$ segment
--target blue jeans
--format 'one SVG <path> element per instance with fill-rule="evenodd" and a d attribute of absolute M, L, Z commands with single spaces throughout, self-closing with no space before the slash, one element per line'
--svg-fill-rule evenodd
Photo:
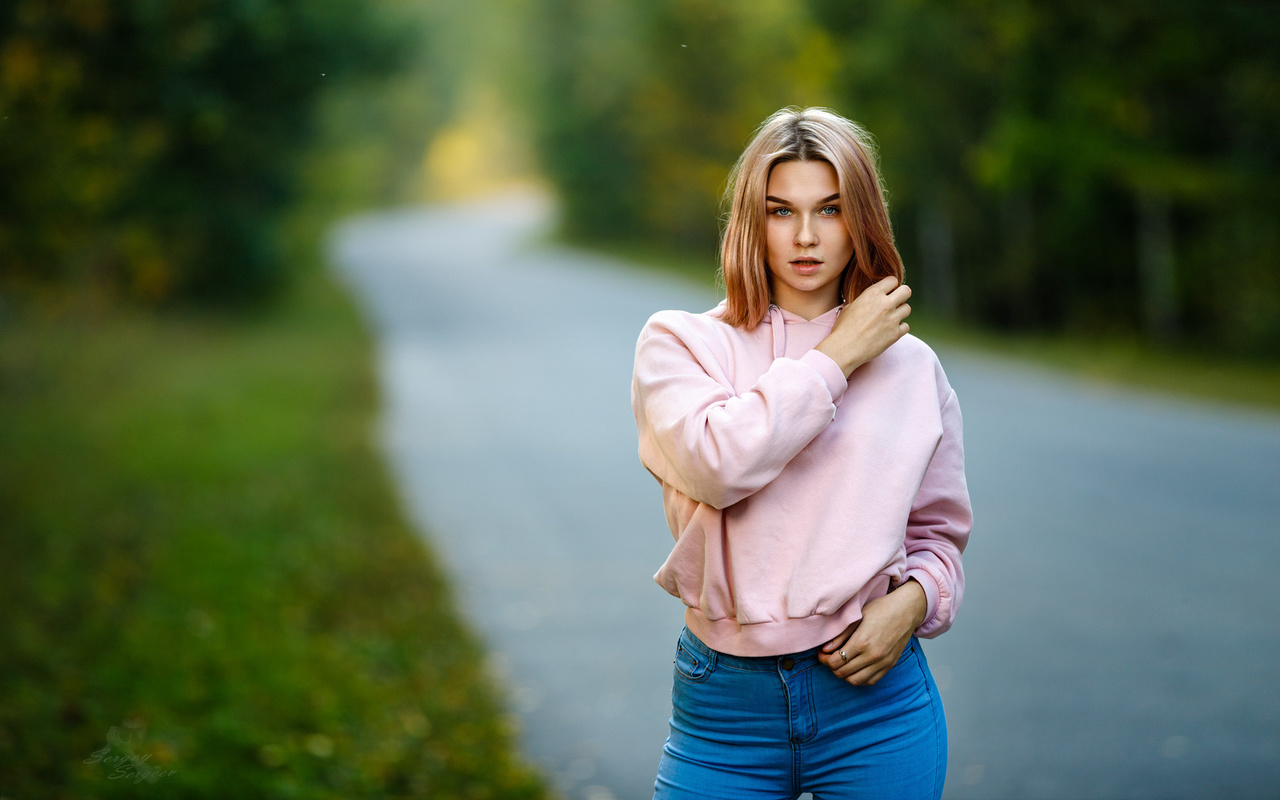
<path fill-rule="evenodd" d="M 878 800 L 917 800 L 941 798 L 947 763 L 946 725 L 941 700 L 918 641 L 913 637 L 897 663 L 875 686 L 853 686 L 840 679 L 817 659 L 817 648 L 786 656 L 745 658 L 716 652 L 686 629 L 681 634 L 676 653 L 669 738 L 664 747 L 655 785 L 655 799 L 706 798 L 780 800 L 811 791 L 816 800 L 871 798 Z"/>

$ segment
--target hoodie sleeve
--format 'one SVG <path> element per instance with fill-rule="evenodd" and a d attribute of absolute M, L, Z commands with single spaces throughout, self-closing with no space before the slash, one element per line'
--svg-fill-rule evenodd
<path fill-rule="evenodd" d="M 736 395 L 710 349 L 692 333 L 655 315 L 642 333 L 637 346 L 631 398 L 639 433 L 639 453 L 642 463 L 657 478 L 695 500 L 722 509 L 745 498 L 767 485 L 835 417 L 835 401 L 847 387 L 846 378 L 832 359 L 814 349 L 799 359 L 777 358 L 749 391 Z"/>
<path fill-rule="evenodd" d="M 905 541 L 907 568 L 904 579 L 915 578 L 925 590 L 927 601 L 925 620 L 915 633 L 922 638 L 933 638 L 946 631 L 953 623 L 963 595 L 964 579 L 961 555 L 967 543 L 972 525 L 972 512 L 964 470 L 961 414 L 954 391 L 950 391 L 941 409 L 943 434 L 927 469 L 908 519 Z"/>

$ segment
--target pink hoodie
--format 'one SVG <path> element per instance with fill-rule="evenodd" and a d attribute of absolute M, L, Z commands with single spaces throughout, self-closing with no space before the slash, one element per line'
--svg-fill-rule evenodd
<path fill-rule="evenodd" d="M 665 513 L 676 544 L 654 580 L 687 605 L 686 622 L 691 631 L 715 650 L 743 656 L 780 655 L 818 646 L 861 617 L 862 605 L 912 577 L 925 589 L 928 612 L 916 635 L 933 638 L 951 627 L 964 590 L 961 557 L 973 521 L 964 472 L 960 409 L 933 350 L 909 334 L 846 379 L 836 363 L 813 348 L 829 333 L 840 307 L 809 321 L 772 305 L 768 320 L 749 333 L 718 320 L 723 304 L 704 314 L 665 310 L 650 317 L 637 343 L 632 392 L 641 461 L 662 485 Z"/>

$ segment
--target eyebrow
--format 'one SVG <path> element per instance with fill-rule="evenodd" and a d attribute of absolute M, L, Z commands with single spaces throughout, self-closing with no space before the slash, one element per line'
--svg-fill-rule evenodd
<path fill-rule="evenodd" d="M 788 206 L 792 205 L 789 201 L 773 196 L 766 196 L 765 200 L 768 202 L 773 202 Z M 838 192 L 818 201 L 819 204 L 824 204 L 839 199 L 840 195 Z"/>

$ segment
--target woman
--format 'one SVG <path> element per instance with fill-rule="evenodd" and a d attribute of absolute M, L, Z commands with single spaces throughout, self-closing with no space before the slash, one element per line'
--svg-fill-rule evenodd
<path fill-rule="evenodd" d="M 649 319 L 638 340 L 632 393 L 642 462 L 660 483 L 675 548 L 654 579 L 688 606 L 675 660 L 672 720 L 655 787 L 658 798 L 789 798 L 808 791 L 818 798 L 940 798 L 946 767 L 946 730 L 940 699 L 917 640 L 942 634 L 954 621 L 963 589 L 961 558 L 971 525 L 957 400 L 932 350 L 907 333 L 908 297 L 869 136 L 856 124 L 824 109 L 787 108 L 765 120 L 730 176 L 731 213 L 722 239 L 721 268 L 727 299 L 706 314 L 661 311 Z"/>

